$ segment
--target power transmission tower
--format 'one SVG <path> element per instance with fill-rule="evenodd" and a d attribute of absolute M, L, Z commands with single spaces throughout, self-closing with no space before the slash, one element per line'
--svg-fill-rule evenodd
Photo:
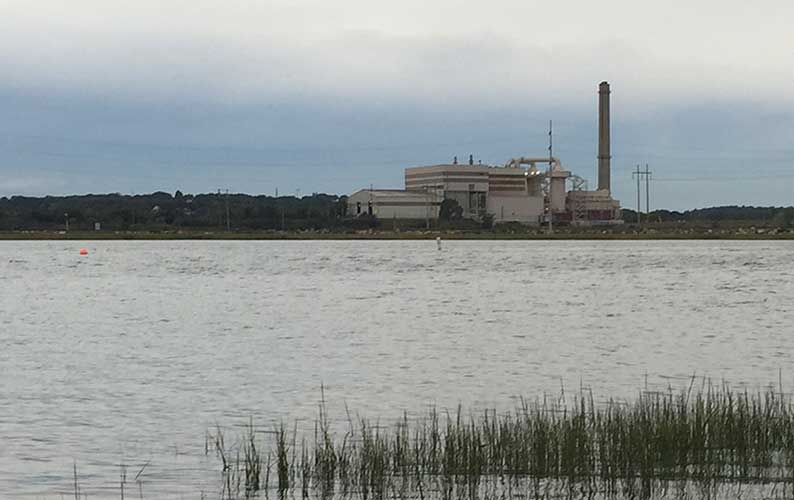
<path fill-rule="evenodd" d="M 650 206 L 649 183 L 652 173 L 649 169 L 649 166 L 646 162 L 646 168 L 644 173 L 645 177 L 646 191 L 646 214 L 650 214 Z"/>

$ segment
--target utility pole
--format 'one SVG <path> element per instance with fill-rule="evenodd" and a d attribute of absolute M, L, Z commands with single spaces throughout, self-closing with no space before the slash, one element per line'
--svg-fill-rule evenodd
<path fill-rule="evenodd" d="M 65 231 L 68 232 L 69 230 L 69 215 L 68 213 L 64 213 L 65 221 Z"/>
<path fill-rule="evenodd" d="M 652 173 L 646 162 L 645 166 L 645 170 L 640 170 L 640 166 L 638 164 L 636 170 L 630 174 L 632 178 L 637 177 L 637 224 L 640 224 L 640 213 L 642 210 L 642 205 L 640 201 L 640 180 L 645 176 L 645 214 L 651 214 L 651 187 L 650 182 Z"/>
<path fill-rule="evenodd" d="M 650 214 L 650 202 L 649 204 L 650 197 L 649 182 L 652 174 L 647 163 L 644 171 L 640 170 L 640 165 L 638 164 L 635 171 L 632 173 L 632 177 L 637 179 L 637 220 L 638 226 L 641 222 L 640 212 L 641 213 L 641 180 L 644 176 L 645 183 L 646 199 L 646 214 Z"/>
<path fill-rule="evenodd" d="M 429 230 L 430 228 L 430 218 L 429 197 L 429 193 L 428 186 L 424 186 L 425 193 L 425 197 L 426 219 L 426 229 Z"/>
<path fill-rule="evenodd" d="M 224 193 L 225 219 L 226 231 L 230 231 L 230 212 L 228 199 L 229 191 L 228 189 L 225 189 Z M 218 187 L 217 194 L 219 201 L 222 195 L 222 190 Z M 222 216 L 221 219 L 222 221 Z"/>
<path fill-rule="evenodd" d="M 632 173 L 632 177 L 636 177 L 637 184 L 636 189 L 637 187 L 637 224 L 641 226 L 641 210 L 640 189 L 640 185 L 641 177 L 644 172 L 640 171 L 639 163 L 636 167 L 636 171 Z"/>
<path fill-rule="evenodd" d="M 370 184 L 369 193 L 368 191 L 369 197 L 367 213 L 371 218 L 373 216 L 375 212 L 374 207 L 373 190 L 373 186 L 374 185 Z"/>
<path fill-rule="evenodd" d="M 549 234 L 553 234 L 553 222 L 552 199 L 552 176 L 553 154 L 553 138 L 552 119 L 549 122 L 549 156 L 548 179 L 548 219 L 548 228 Z"/>
<path fill-rule="evenodd" d="M 226 220 L 226 229 L 228 233 L 230 230 L 230 217 L 229 198 L 228 200 L 229 194 L 229 189 L 226 189 L 225 194 L 225 198 Z"/>
<path fill-rule="evenodd" d="M 275 197 L 274 201 L 277 214 L 280 212 L 281 226 L 280 226 L 282 231 L 284 230 L 285 224 L 285 220 L 284 209 L 282 206 L 279 210 L 279 205 L 278 201 L 279 195 L 279 191 L 278 187 L 275 187 Z M 278 224 L 278 222 L 275 223 Z"/>

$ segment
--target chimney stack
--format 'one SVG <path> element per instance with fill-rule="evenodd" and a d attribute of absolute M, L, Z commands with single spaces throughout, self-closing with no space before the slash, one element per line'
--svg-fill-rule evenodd
<path fill-rule="evenodd" d="M 610 191 L 611 187 L 611 180 L 610 159 L 611 161 L 610 146 L 610 87 L 608 82 L 604 81 L 599 84 L 599 106 L 598 117 L 599 125 L 598 168 L 598 189 Z"/>

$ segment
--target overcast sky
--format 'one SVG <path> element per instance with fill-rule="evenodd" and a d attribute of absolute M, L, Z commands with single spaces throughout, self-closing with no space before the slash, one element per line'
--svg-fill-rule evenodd
<path fill-rule="evenodd" d="M 471 154 L 485 163 L 503 163 L 513 156 L 546 154 L 548 120 L 555 120 L 555 152 L 572 171 L 594 183 L 596 174 L 597 84 L 604 79 L 612 83 L 613 192 L 626 206 L 633 206 L 635 194 L 630 170 L 647 162 L 654 173 L 652 205 L 678 209 L 725 204 L 792 205 L 794 201 L 794 5 L 791 0 L 584 1 L 336 0 L 47 1 L 0 0 L 0 196 L 113 192 L 209 192 L 219 188 L 251 193 L 348 193 L 365 186 L 402 187 L 403 167 L 445 162 Z"/>

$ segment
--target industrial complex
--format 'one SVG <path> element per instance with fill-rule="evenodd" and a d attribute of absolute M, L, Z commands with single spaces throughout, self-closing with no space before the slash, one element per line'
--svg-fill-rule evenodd
<path fill-rule="evenodd" d="M 599 84 L 599 104 L 598 185 L 596 190 L 588 190 L 587 181 L 566 169 L 558 158 L 550 154 L 544 157 L 520 157 L 511 159 L 503 165 L 491 165 L 475 164 L 471 155 L 467 164 L 454 163 L 405 168 L 405 189 L 363 189 L 348 196 L 348 214 L 354 216 L 371 215 L 383 219 L 437 219 L 444 199 L 454 199 L 462 209 L 463 218 L 480 219 L 489 213 L 495 222 L 517 222 L 530 225 L 536 225 L 550 220 L 575 224 L 611 224 L 622 223 L 619 202 L 610 196 L 610 87 L 606 81 Z"/>

